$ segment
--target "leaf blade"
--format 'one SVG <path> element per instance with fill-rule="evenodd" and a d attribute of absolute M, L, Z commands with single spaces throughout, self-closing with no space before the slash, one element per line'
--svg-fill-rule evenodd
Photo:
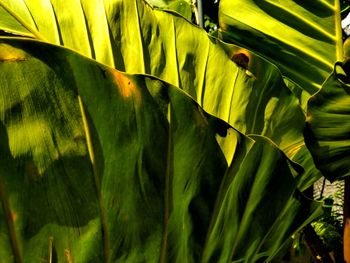
<path fill-rule="evenodd" d="M 286 77 L 291 79 L 311 94 L 317 91 L 330 72 L 334 63 L 343 58 L 342 47 L 342 38 L 340 24 L 340 20 L 339 1 L 334 1 L 322 2 L 316 6 L 308 2 L 296 1 L 283 1 L 285 2 L 265 1 L 260 3 L 253 1 L 249 1 L 242 4 L 241 1 L 222 1 L 220 4 L 220 23 L 222 28 L 224 40 L 235 43 L 239 43 L 245 47 L 256 52 L 277 65 Z M 233 12 L 240 6 L 240 12 Z M 303 72 L 308 72 L 307 76 L 303 76 Z"/>

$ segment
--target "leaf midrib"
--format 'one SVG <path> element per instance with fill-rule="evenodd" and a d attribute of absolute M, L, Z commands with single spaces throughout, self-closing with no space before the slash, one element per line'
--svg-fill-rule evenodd
<path fill-rule="evenodd" d="M 335 0 L 335 8 L 334 6 L 335 14 L 335 20 L 336 38 L 336 57 L 337 61 L 339 61 L 343 60 L 344 55 L 342 54 L 344 53 L 343 48 L 342 34 L 341 21 L 340 1 L 341 0 Z"/>
<path fill-rule="evenodd" d="M 104 262 L 109 262 L 109 241 L 107 225 L 107 219 L 105 206 L 104 206 L 101 194 L 101 188 L 100 179 L 98 173 L 93 145 L 90 131 L 85 110 L 81 97 L 78 94 L 78 101 L 82 118 L 87 146 L 90 159 L 93 171 L 93 175 L 95 184 L 96 192 L 98 198 L 100 210 L 101 218 L 101 224 L 103 248 L 103 254 Z"/>

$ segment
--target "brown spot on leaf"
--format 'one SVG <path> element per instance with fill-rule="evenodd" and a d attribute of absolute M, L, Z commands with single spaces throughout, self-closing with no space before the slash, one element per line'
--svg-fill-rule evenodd
<path fill-rule="evenodd" d="M 65 249 L 65 255 L 67 263 L 73 263 L 73 260 L 69 249 Z"/>
<path fill-rule="evenodd" d="M 249 58 L 244 54 L 238 53 L 240 54 L 237 54 L 233 55 L 232 60 L 239 66 L 245 69 L 249 68 L 248 67 L 249 62 Z"/>
<path fill-rule="evenodd" d="M 138 105 L 141 101 L 141 96 L 140 92 L 132 80 L 130 79 L 124 74 L 114 70 L 109 70 L 112 75 L 114 83 L 115 83 L 118 90 L 122 97 L 126 99 L 131 99 L 133 98 Z"/>
<path fill-rule="evenodd" d="M 231 60 L 233 61 L 239 66 L 245 69 L 248 69 L 250 58 L 250 53 L 243 49 L 240 49 L 232 55 Z"/>
<path fill-rule="evenodd" d="M 17 218 L 17 213 L 15 212 L 11 212 L 11 217 L 13 222 L 15 222 Z"/>

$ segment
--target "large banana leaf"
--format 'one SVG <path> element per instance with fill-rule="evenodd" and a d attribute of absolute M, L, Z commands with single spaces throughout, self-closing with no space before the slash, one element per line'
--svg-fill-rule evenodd
<path fill-rule="evenodd" d="M 305 133 L 307 145 L 313 155 L 316 164 L 324 173 L 325 177 L 331 181 L 350 175 L 349 155 L 350 151 L 349 137 L 350 127 L 350 108 L 349 110 L 350 100 L 349 92 L 350 88 L 350 73 L 349 60 L 343 63 L 337 63 L 332 74 L 324 84 L 320 91 L 310 98 L 308 105 L 307 126 Z"/>
<path fill-rule="evenodd" d="M 254 51 L 277 65 L 285 77 L 289 78 L 311 94 L 317 91 L 332 70 L 334 62 L 343 58 L 342 43 L 342 31 L 340 21 L 340 5 L 339 0 L 304 1 L 298 0 L 265 0 L 261 1 L 253 0 L 221 0 L 219 10 L 219 20 L 222 33 L 222 38 L 226 41 L 240 45 Z"/>
<path fill-rule="evenodd" d="M 273 256 L 294 231 L 314 218 L 320 211 L 318 206 L 308 210 L 309 206 L 300 202 L 295 192 L 300 167 L 289 160 L 273 143 L 262 137 L 246 137 L 222 121 L 205 113 L 192 99 L 176 88 L 153 77 L 125 74 L 64 49 L 30 40 L 2 38 L 0 42 L 0 201 L 0 260 L 6 262 L 226 262 L 236 259 L 246 262 L 260 261 Z"/>

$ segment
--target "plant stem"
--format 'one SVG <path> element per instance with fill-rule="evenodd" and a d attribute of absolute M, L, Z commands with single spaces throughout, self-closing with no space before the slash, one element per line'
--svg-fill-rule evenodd
<path fill-rule="evenodd" d="M 199 24 L 199 19 L 198 10 L 196 5 L 196 1 L 194 0 L 192 4 L 193 6 L 193 10 L 195 17 L 196 23 Z"/>
<path fill-rule="evenodd" d="M 198 10 L 199 25 L 202 29 L 204 27 L 203 10 L 202 0 L 197 0 Z"/>
<path fill-rule="evenodd" d="M 204 27 L 203 10 L 202 0 L 192 0 L 192 4 L 194 9 L 195 19 L 196 17 L 196 23 L 202 28 Z"/>
<path fill-rule="evenodd" d="M 324 197 L 323 196 L 323 193 L 325 188 L 326 178 L 324 178 L 323 181 L 322 188 L 320 192 L 320 198 Z"/>

